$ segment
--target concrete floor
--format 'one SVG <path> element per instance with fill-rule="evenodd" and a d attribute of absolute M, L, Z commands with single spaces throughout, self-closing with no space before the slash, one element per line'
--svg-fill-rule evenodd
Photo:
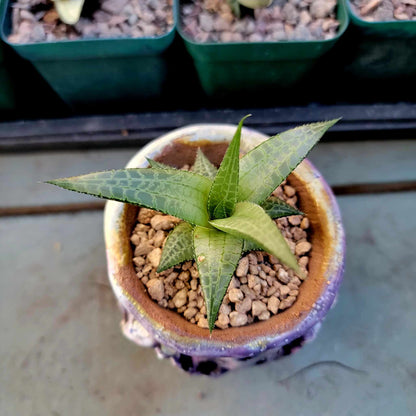
<path fill-rule="evenodd" d="M 0 416 L 133 415 L 216 415 L 237 414 L 241 416 L 262 414 L 312 416 L 383 415 L 408 416 L 416 414 L 416 293 L 415 218 L 416 193 L 407 192 L 338 197 L 347 234 L 347 257 L 346 272 L 337 305 L 329 314 L 316 340 L 294 355 L 266 365 L 238 371 L 213 380 L 202 376 L 192 377 L 171 366 L 168 361 L 159 361 L 152 350 L 138 347 L 122 337 L 119 329 L 120 315 L 111 291 L 107 283 L 101 212 L 13 217 L 0 217 Z M 81 196 L 39 184 L 39 180 L 113 167 L 121 167 L 134 152 L 120 150 L 93 152 L 59 152 L 0 156 L 0 207 L 64 203 L 78 201 Z M 416 141 L 393 142 L 325 143 L 318 146 L 310 157 L 332 185 L 416 179 Z"/>

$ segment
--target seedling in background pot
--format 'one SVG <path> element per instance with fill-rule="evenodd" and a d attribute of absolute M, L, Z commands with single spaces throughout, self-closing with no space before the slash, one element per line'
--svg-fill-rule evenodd
<path fill-rule="evenodd" d="M 58 14 L 61 21 L 67 24 L 72 25 L 76 24 L 79 20 L 82 10 L 84 4 L 84 0 L 54 0 L 55 9 Z"/>
<path fill-rule="evenodd" d="M 271 137 L 239 159 L 241 132 L 245 116 L 240 122 L 218 170 L 199 149 L 192 171 L 179 170 L 149 159 L 150 168 L 133 168 L 92 173 L 75 177 L 53 180 L 47 182 L 66 189 L 150 208 L 179 218 L 183 220 L 167 237 L 157 272 L 161 272 L 182 262 L 194 259 L 197 265 L 206 306 L 209 330 L 213 330 L 222 301 L 241 256 L 246 251 L 261 249 L 273 255 L 298 274 L 303 275 L 299 265 L 273 219 L 301 213 L 297 210 L 279 199 L 270 195 L 287 177 L 305 157 L 322 136 L 337 120 L 304 125 Z"/>

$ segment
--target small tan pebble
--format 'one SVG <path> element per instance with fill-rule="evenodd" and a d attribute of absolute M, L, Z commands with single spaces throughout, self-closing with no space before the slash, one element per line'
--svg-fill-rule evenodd
<path fill-rule="evenodd" d="M 137 277 L 141 279 L 143 277 L 143 273 L 140 271 L 139 271 L 136 273 Z M 136 267 L 136 272 L 138 270 Z"/>
<path fill-rule="evenodd" d="M 305 256 L 304 256 L 300 258 L 298 262 L 301 267 L 306 267 L 308 265 L 309 261 L 309 257 Z"/>
<path fill-rule="evenodd" d="M 289 284 L 290 278 L 288 272 L 282 268 L 280 268 L 277 274 L 278 279 L 283 283 L 287 284 L 288 282 Z"/>
<path fill-rule="evenodd" d="M 256 257 L 257 257 L 257 261 L 258 263 L 262 263 L 264 260 L 263 252 L 259 251 L 255 251 Z"/>
<path fill-rule="evenodd" d="M 152 240 L 156 233 L 156 231 L 155 230 L 151 228 L 151 230 L 150 228 L 147 234 L 148 239 L 154 241 Z M 150 241 L 149 242 L 150 244 Z"/>
<path fill-rule="evenodd" d="M 278 312 L 280 301 L 277 297 L 273 296 L 271 296 L 268 301 L 267 305 L 267 309 L 273 313 L 274 314 L 276 314 Z"/>
<path fill-rule="evenodd" d="M 145 208 L 141 208 L 138 215 L 138 221 L 143 224 L 149 224 L 151 220 L 151 218 L 155 216 L 157 213 L 156 211 L 149 209 Z"/>
<path fill-rule="evenodd" d="M 216 322 L 216 326 L 222 329 L 224 329 L 228 327 L 230 322 L 230 320 L 228 316 L 224 314 L 220 313 Z"/>
<path fill-rule="evenodd" d="M 296 244 L 296 248 L 295 251 L 296 255 L 302 256 L 307 253 L 311 250 L 312 246 L 309 242 L 305 241 L 303 241 Z"/>
<path fill-rule="evenodd" d="M 194 319 L 195 319 L 196 322 L 200 320 L 202 318 L 204 318 L 204 314 L 203 314 L 199 312 L 196 313 L 198 314 L 196 314 Z"/>
<path fill-rule="evenodd" d="M 197 314 L 198 310 L 194 307 L 188 307 L 184 312 L 183 314 L 185 318 L 189 320 L 195 316 Z"/>
<path fill-rule="evenodd" d="M 176 280 L 175 284 L 175 288 L 179 290 L 184 288 L 185 287 L 185 283 L 184 282 L 180 280 Z"/>
<path fill-rule="evenodd" d="M 289 223 L 294 226 L 297 226 L 301 224 L 301 216 L 299 215 L 292 215 L 294 216 L 289 216 L 288 219 Z"/>
<path fill-rule="evenodd" d="M 221 313 L 225 315 L 229 315 L 231 311 L 231 307 L 230 306 L 225 304 L 221 304 L 219 311 Z"/>
<path fill-rule="evenodd" d="M 270 318 L 270 312 L 267 310 L 266 310 L 262 312 L 258 317 L 259 320 L 266 320 Z"/>
<path fill-rule="evenodd" d="M 174 217 L 167 215 L 163 215 L 157 214 L 151 218 L 150 223 L 154 230 L 168 230 L 172 228 L 175 224 L 176 223 L 172 220 L 176 217 Z"/>
<path fill-rule="evenodd" d="M 192 261 L 187 261 L 183 263 L 182 266 L 182 270 L 190 270 L 193 266 Z"/>
<path fill-rule="evenodd" d="M 207 329 L 209 328 L 208 320 L 205 318 L 203 317 L 198 320 L 197 325 L 202 328 Z"/>
<path fill-rule="evenodd" d="M 161 247 L 165 239 L 165 235 L 164 231 L 160 230 L 158 230 L 153 238 L 153 245 L 156 247 Z"/>
<path fill-rule="evenodd" d="M 243 299 L 244 297 L 244 295 L 242 291 L 238 288 L 233 288 L 229 290 L 228 294 L 229 300 L 234 303 L 235 303 Z"/>
<path fill-rule="evenodd" d="M 197 299 L 197 305 L 200 310 L 202 308 L 204 304 L 204 300 L 202 296 L 199 296 Z"/>
<path fill-rule="evenodd" d="M 185 288 L 177 292 L 173 299 L 174 306 L 177 308 L 179 308 L 186 304 L 187 298 L 187 289 Z"/>
<path fill-rule="evenodd" d="M 166 308 L 168 307 L 168 301 L 165 299 L 163 299 L 158 302 L 158 303 L 161 307 Z"/>
<path fill-rule="evenodd" d="M 286 285 L 292 290 L 298 290 L 298 285 L 295 284 L 291 282 L 290 282 Z"/>
<path fill-rule="evenodd" d="M 297 202 L 297 198 L 295 195 L 294 197 L 287 200 L 286 203 L 292 206 L 293 207 L 295 207 Z"/>
<path fill-rule="evenodd" d="M 274 281 L 275 281 L 275 276 L 271 276 L 270 274 L 266 277 L 266 281 L 269 286 L 272 286 Z"/>
<path fill-rule="evenodd" d="M 176 308 L 175 307 L 174 303 L 172 299 L 168 300 L 168 308 L 172 309 Z"/>
<path fill-rule="evenodd" d="M 288 286 L 284 285 L 282 285 L 279 290 L 280 296 L 282 298 L 286 297 L 289 293 L 290 292 L 290 288 Z"/>
<path fill-rule="evenodd" d="M 270 297 L 271 296 L 276 293 L 278 289 L 276 288 L 278 287 L 272 286 L 267 290 L 266 296 Z"/>
<path fill-rule="evenodd" d="M 199 278 L 199 273 L 196 267 L 192 266 L 189 270 L 192 278 L 195 279 Z"/>
<path fill-rule="evenodd" d="M 254 253 L 250 252 L 247 256 L 249 261 L 249 264 L 252 265 L 257 265 L 257 257 Z"/>
<path fill-rule="evenodd" d="M 251 274 L 250 274 L 247 276 L 248 280 L 248 287 L 251 289 L 259 283 L 259 279 L 258 276 Z"/>
<path fill-rule="evenodd" d="M 229 287 L 230 289 L 235 288 L 239 288 L 241 284 L 239 279 L 238 279 L 234 277 L 233 277 L 230 282 Z"/>
<path fill-rule="evenodd" d="M 246 324 L 247 322 L 247 315 L 236 311 L 234 311 L 230 313 L 229 318 L 231 326 L 236 327 L 242 326 Z"/>
<path fill-rule="evenodd" d="M 284 186 L 284 192 L 289 198 L 293 197 L 296 193 L 296 192 L 295 188 L 292 187 L 288 185 Z"/>
<path fill-rule="evenodd" d="M 241 277 L 247 275 L 248 272 L 249 260 L 247 256 L 246 256 L 242 258 L 241 258 L 239 262 L 235 273 L 237 275 L 235 276 Z"/>
<path fill-rule="evenodd" d="M 204 302 L 204 306 L 203 304 L 201 308 L 200 307 L 200 312 L 204 314 L 205 316 L 206 312 L 206 306 Z"/>
<path fill-rule="evenodd" d="M 290 289 L 289 296 L 296 296 L 294 297 L 298 296 L 299 292 L 299 290 L 297 289 L 292 289 L 291 291 Z"/>
<path fill-rule="evenodd" d="M 271 255 L 270 254 L 269 259 L 271 264 L 275 265 L 279 263 L 279 261 L 275 256 Z"/>
<path fill-rule="evenodd" d="M 259 273 L 259 277 L 262 279 L 266 279 L 267 277 L 266 273 L 262 270 L 260 270 Z"/>
<path fill-rule="evenodd" d="M 131 238 L 130 237 L 130 241 L 136 246 L 139 245 L 141 241 L 141 237 L 137 234 L 133 234 Z"/>
<path fill-rule="evenodd" d="M 149 254 L 154 248 L 154 247 L 150 245 L 147 241 L 143 241 L 135 248 L 134 252 L 134 256 L 136 257 Z"/>
<path fill-rule="evenodd" d="M 148 276 L 142 276 L 141 280 L 143 284 L 147 284 L 147 283 L 149 280 Z"/>
<path fill-rule="evenodd" d="M 258 275 L 259 272 L 257 264 L 256 265 L 250 264 L 249 266 L 249 270 L 250 274 L 257 275 Z"/>
<path fill-rule="evenodd" d="M 149 280 L 146 285 L 147 287 L 148 292 L 152 299 L 159 301 L 163 300 L 164 294 L 164 285 L 162 281 L 158 279 L 154 278 Z"/>
<path fill-rule="evenodd" d="M 143 257 L 139 256 L 133 258 L 133 261 L 136 266 L 143 266 L 145 263 L 145 259 Z"/>
<path fill-rule="evenodd" d="M 292 306 L 296 299 L 296 297 L 292 296 L 287 297 L 287 298 L 282 300 L 279 305 L 279 309 L 282 310 L 289 308 L 291 306 Z"/>
<path fill-rule="evenodd" d="M 154 267 L 150 264 L 148 264 L 142 269 L 143 275 L 148 275 L 152 269 Z"/>
<path fill-rule="evenodd" d="M 247 284 L 248 280 L 246 276 L 240 278 L 240 283 L 243 284 Z"/>
<path fill-rule="evenodd" d="M 154 268 L 157 268 L 159 265 L 162 253 L 162 251 L 160 248 L 156 248 L 150 252 L 147 257 L 150 262 Z"/>
<path fill-rule="evenodd" d="M 295 285 L 298 286 L 301 284 L 301 280 L 296 276 L 295 276 L 291 278 L 290 283 Z"/>
<path fill-rule="evenodd" d="M 251 299 L 255 299 L 257 297 L 253 290 L 251 289 L 246 285 L 242 285 L 240 289 L 242 290 L 246 297 L 249 297 Z"/>
<path fill-rule="evenodd" d="M 252 306 L 252 301 L 249 297 L 245 297 L 242 301 L 236 303 L 235 306 L 235 310 L 240 313 L 244 314 L 251 310 Z"/>
<path fill-rule="evenodd" d="M 178 278 L 183 281 L 185 281 L 189 280 L 190 273 L 188 272 L 190 271 L 184 271 L 180 273 Z"/>
<path fill-rule="evenodd" d="M 166 277 L 165 281 L 168 282 L 172 282 L 177 278 L 178 274 L 177 272 L 172 272 Z"/>
<path fill-rule="evenodd" d="M 262 271 L 267 274 L 268 274 L 272 271 L 271 267 L 263 263 L 260 266 Z"/>
<path fill-rule="evenodd" d="M 177 308 L 177 312 L 180 314 L 183 314 L 184 312 L 187 308 L 187 306 L 185 305 L 179 308 Z"/>
<path fill-rule="evenodd" d="M 197 307 L 197 302 L 195 301 L 190 301 L 187 306 L 190 308 Z"/>
<path fill-rule="evenodd" d="M 194 291 L 196 291 L 198 286 L 198 281 L 196 279 L 192 279 L 190 283 L 191 289 Z"/>
<path fill-rule="evenodd" d="M 263 312 L 267 310 L 267 309 L 266 305 L 262 302 L 258 300 L 256 300 L 252 302 L 252 315 L 254 316 L 258 316 Z"/>
<path fill-rule="evenodd" d="M 252 290 L 253 290 L 256 295 L 259 296 L 261 292 L 262 287 L 260 283 L 259 283 L 255 285 Z"/>
<path fill-rule="evenodd" d="M 310 225 L 309 220 L 307 217 L 304 217 L 301 222 L 300 227 L 300 228 L 304 230 L 309 228 Z"/>
<path fill-rule="evenodd" d="M 305 231 L 298 227 L 293 227 L 291 231 L 292 235 L 296 242 L 302 239 L 305 239 L 307 236 Z"/>
<path fill-rule="evenodd" d="M 134 232 L 135 233 L 140 235 L 140 233 L 147 233 L 149 231 L 150 227 L 149 225 L 145 225 L 145 224 L 138 223 L 135 227 Z"/>

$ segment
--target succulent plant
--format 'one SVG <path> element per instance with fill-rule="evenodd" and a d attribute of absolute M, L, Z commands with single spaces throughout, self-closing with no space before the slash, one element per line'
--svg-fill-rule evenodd
<path fill-rule="evenodd" d="M 242 253 L 256 249 L 261 249 L 273 255 L 301 276 L 302 272 L 295 258 L 273 219 L 301 213 L 283 201 L 270 195 L 305 157 L 322 136 L 337 120 L 315 123 L 298 127 L 276 135 L 263 142 L 240 158 L 240 142 L 242 126 L 246 116 L 241 120 L 218 169 L 209 161 L 199 149 L 191 171 L 179 170 L 149 159 L 150 168 L 133 168 L 92 173 L 75 177 L 52 180 L 47 182 L 66 189 L 150 208 L 183 219 L 171 232 L 165 242 L 160 263 L 157 271 L 160 272 L 193 258 L 197 265 L 206 306 L 209 330 L 213 330 L 220 306 Z"/>
<path fill-rule="evenodd" d="M 273 1 L 274 0 L 226 0 L 235 16 L 238 18 L 241 16 L 240 6 L 243 6 L 249 9 L 265 8 L 271 5 Z"/>
<path fill-rule="evenodd" d="M 55 9 L 58 14 L 61 21 L 67 24 L 72 25 L 76 24 L 79 20 L 84 3 L 84 0 L 54 0 Z"/>

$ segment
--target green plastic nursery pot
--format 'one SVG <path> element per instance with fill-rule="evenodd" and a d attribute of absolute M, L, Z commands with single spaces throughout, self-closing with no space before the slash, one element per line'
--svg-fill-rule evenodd
<path fill-rule="evenodd" d="M 91 39 L 66 41 L 42 42 L 30 44 L 15 44 L 8 42 L 8 36 L 11 32 L 11 8 L 7 7 L 1 21 L 1 36 L 18 54 L 31 62 L 43 77 L 55 91 L 70 107 L 75 108 L 89 106 L 119 104 L 128 101 L 145 99 L 158 97 L 162 92 L 166 78 L 166 60 L 163 53 L 173 41 L 175 34 L 175 23 L 170 31 L 160 37 Z"/>
<path fill-rule="evenodd" d="M 300 81 L 318 62 L 320 57 L 332 48 L 347 28 L 348 22 L 348 17 L 343 0 L 338 0 L 337 17 L 341 23 L 337 36 L 332 39 L 317 41 L 249 42 L 211 43 L 196 42 L 187 36 L 182 30 L 180 15 L 180 7 L 176 6 L 178 31 L 192 57 L 203 89 L 209 95 L 225 95 L 229 93 L 243 93 L 258 92 L 262 90 L 267 91 L 274 87 L 291 87 Z"/>
<path fill-rule="evenodd" d="M 12 84 L 6 64 L 4 54 L 4 46 L 0 40 L 0 110 L 10 110 L 14 108 L 15 102 Z M 0 0 L 0 15 L 4 5 L 3 0 Z"/>
<path fill-rule="evenodd" d="M 351 48 L 345 70 L 357 78 L 376 79 L 406 77 L 416 77 L 416 21 L 396 21 L 370 22 L 363 19 L 357 14 L 350 1 L 347 0 L 347 8 L 351 23 Z"/>

